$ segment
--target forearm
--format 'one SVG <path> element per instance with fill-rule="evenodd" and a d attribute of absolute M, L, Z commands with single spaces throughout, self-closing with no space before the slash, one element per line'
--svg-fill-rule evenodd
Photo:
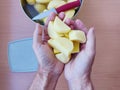
<path fill-rule="evenodd" d="M 84 78 L 80 79 L 79 79 L 68 81 L 69 90 L 94 90 L 92 84 L 91 80 L 87 78 L 82 79 Z"/>
<path fill-rule="evenodd" d="M 32 84 L 29 90 L 55 90 L 56 85 L 58 78 L 58 76 L 53 76 L 52 74 L 48 73 L 37 73 L 35 79 L 34 79 Z"/>

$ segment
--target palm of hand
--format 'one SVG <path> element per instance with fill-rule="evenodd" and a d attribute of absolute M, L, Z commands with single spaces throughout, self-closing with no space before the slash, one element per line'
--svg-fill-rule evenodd
<path fill-rule="evenodd" d="M 76 56 L 72 58 L 72 59 L 69 63 L 65 65 L 65 76 L 67 80 L 70 80 L 75 78 L 87 76 L 89 73 L 91 68 L 90 67 L 92 63 L 91 60 L 93 60 L 93 58 L 87 54 L 85 50 L 82 50 L 80 53 L 76 54 Z"/>
<path fill-rule="evenodd" d="M 54 74 L 56 74 L 60 75 L 61 74 L 63 70 L 64 64 L 63 64 L 57 60 L 57 59 L 53 53 L 51 48 L 50 47 L 47 43 L 47 42 L 42 43 L 42 39 L 41 41 L 42 36 L 40 35 L 42 35 L 41 32 L 42 28 L 41 30 L 42 27 L 39 25 L 38 24 L 37 29 L 34 33 L 33 44 L 33 48 L 38 60 L 40 67 L 41 70 L 47 72 L 54 72 Z M 48 36 L 46 34 L 45 38 L 47 39 Z"/>
<path fill-rule="evenodd" d="M 92 29 L 88 31 L 87 36 L 87 40 L 86 44 L 82 45 L 83 46 L 85 47 L 82 47 L 79 53 L 72 57 L 71 61 L 69 63 L 65 65 L 65 71 L 64 69 L 65 74 L 65 78 L 68 80 L 69 80 L 81 77 L 87 77 L 90 73 L 91 69 L 95 54 L 95 38 L 93 28 L 90 28 Z M 75 29 L 82 30 L 85 32 L 87 32 L 87 29 L 84 25 L 80 20 L 76 20 L 78 21 L 75 21 L 73 26 L 74 26 Z"/>

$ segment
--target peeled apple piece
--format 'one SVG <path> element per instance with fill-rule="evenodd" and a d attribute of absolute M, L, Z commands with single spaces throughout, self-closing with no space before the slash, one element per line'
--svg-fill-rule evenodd
<path fill-rule="evenodd" d="M 69 33 L 66 33 L 65 32 L 64 37 L 69 39 Z"/>
<path fill-rule="evenodd" d="M 68 39 L 63 37 L 61 37 L 57 38 L 48 40 L 48 44 L 53 48 L 58 50 L 65 55 L 68 56 L 71 54 L 74 47 L 73 46 L 73 42 Z"/>
<path fill-rule="evenodd" d="M 35 10 L 39 12 L 39 13 L 44 11 L 46 8 L 46 6 L 42 4 L 38 3 L 37 2 L 34 6 L 34 8 L 37 9 Z"/>
<path fill-rule="evenodd" d="M 56 8 L 65 4 L 66 4 L 66 2 L 61 0 L 53 0 L 49 2 L 47 9 Z"/>
<path fill-rule="evenodd" d="M 68 26 L 60 19 L 56 16 L 55 20 L 54 21 L 54 28 L 56 32 L 61 33 L 67 33 L 71 31 L 71 28 Z"/>
<path fill-rule="evenodd" d="M 80 50 L 80 42 L 73 41 L 74 48 L 73 49 L 72 53 L 78 53 Z"/>
<path fill-rule="evenodd" d="M 48 25 L 48 33 L 49 37 L 55 39 L 53 38 L 57 38 L 61 36 L 63 35 L 58 33 L 57 33 L 54 28 L 54 22 L 52 21 L 50 21 Z"/>
<path fill-rule="evenodd" d="M 76 1 L 78 0 L 67 0 L 67 2 L 71 2 Z"/>
<path fill-rule="evenodd" d="M 26 0 L 28 4 L 33 5 L 37 2 L 34 0 Z"/>
<path fill-rule="evenodd" d="M 54 54 L 56 54 L 60 53 L 60 51 L 56 49 L 53 49 Z"/>
<path fill-rule="evenodd" d="M 37 3 L 48 3 L 52 0 L 36 0 Z"/>
<path fill-rule="evenodd" d="M 68 63 L 71 57 L 71 55 L 67 56 L 62 53 L 58 53 L 60 54 L 56 54 L 56 58 L 62 62 L 63 63 Z"/>
<path fill-rule="evenodd" d="M 68 18 L 70 18 L 70 19 L 74 16 L 75 12 L 75 9 L 72 9 L 65 12 L 65 17 L 63 21 L 64 21 Z"/>
<path fill-rule="evenodd" d="M 69 39 L 73 41 L 77 41 L 81 43 L 85 43 L 86 41 L 86 37 L 84 32 L 79 30 L 71 30 L 71 32 L 69 34 Z"/>

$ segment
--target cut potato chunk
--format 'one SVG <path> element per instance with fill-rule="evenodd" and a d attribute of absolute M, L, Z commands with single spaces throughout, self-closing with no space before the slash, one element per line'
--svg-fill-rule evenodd
<path fill-rule="evenodd" d="M 60 34 L 55 31 L 54 26 L 54 22 L 52 21 L 50 21 L 48 25 L 48 33 L 49 37 L 55 39 L 53 38 L 58 38 L 59 37 L 64 35 L 62 34 Z"/>
<path fill-rule="evenodd" d="M 54 27 L 56 32 L 61 33 L 67 33 L 71 31 L 71 28 L 68 26 L 60 19 L 56 16 L 55 20 L 54 21 Z"/>
<path fill-rule="evenodd" d="M 39 13 L 44 11 L 46 8 L 46 6 L 42 4 L 38 3 L 37 2 L 34 6 L 34 8 L 37 9 L 35 10 L 39 12 Z"/>
<path fill-rule="evenodd" d="M 84 32 L 79 30 L 72 30 L 69 34 L 69 39 L 73 41 L 79 41 L 81 43 L 85 43 L 86 41 L 86 37 Z"/>
<path fill-rule="evenodd" d="M 48 3 L 52 0 L 36 0 L 37 3 Z"/>
<path fill-rule="evenodd" d="M 80 50 L 80 42 L 73 41 L 74 48 L 73 49 L 72 53 L 78 53 Z"/>
<path fill-rule="evenodd" d="M 28 4 L 33 5 L 37 2 L 34 0 L 26 0 Z"/>
<path fill-rule="evenodd" d="M 68 56 L 72 53 L 73 47 L 73 42 L 68 39 L 63 37 L 61 37 L 57 38 L 48 40 L 48 44 L 55 49 L 59 50 L 59 51 L 67 56 Z"/>
<path fill-rule="evenodd" d="M 62 53 L 58 54 L 56 54 L 56 58 L 62 62 L 63 63 L 68 63 L 71 57 L 71 55 L 67 56 Z"/>
<path fill-rule="evenodd" d="M 71 19 L 74 15 L 75 13 L 75 9 L 72 9 L 65 12 L 65 17 L 63 21 L 65 22 L 66 19 L 69 18 Z"/>
<path fill-rule="evenodd" d="M 50 1 L 50 3 L 48 5 L 47 9 L 56 8 L 65 4 L 66 4 L 66 2 L 62 0 L 54 0 Z"/>

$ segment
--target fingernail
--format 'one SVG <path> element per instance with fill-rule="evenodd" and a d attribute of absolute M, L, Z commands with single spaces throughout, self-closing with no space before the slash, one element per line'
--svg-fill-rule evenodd
<path fill-rule="evenodd" d="M 82 21 L 78 19 L 74 22 L 76 22 L 76 24 L 82 27 L 84 27 L 84 25 Z"/>
<path fill-rule="evenodd" d="M 60 12 L 61 15 L 64 15 L 64 12 Z"/>
<path fill-rule="evenodd" d="M 65 23 L 68 25 L 70 25 L 70 19 L 68 18 L 66 18 Z"/>
<path fill-rule="evenodd" d="M 56 15 L 54 12 L 52 12 L 51 11 L 50 16 Z"/>
<path fill-rule="evenodd" d="M 65 16 L 64 12 L 62 12 L 58 15 L 59 17 L 59 18 L 63 20 Z"/>
<path fill-rule="evenodd" d="M 94 27 L 91 27 L 90 30 L 94 31 Z"/>

